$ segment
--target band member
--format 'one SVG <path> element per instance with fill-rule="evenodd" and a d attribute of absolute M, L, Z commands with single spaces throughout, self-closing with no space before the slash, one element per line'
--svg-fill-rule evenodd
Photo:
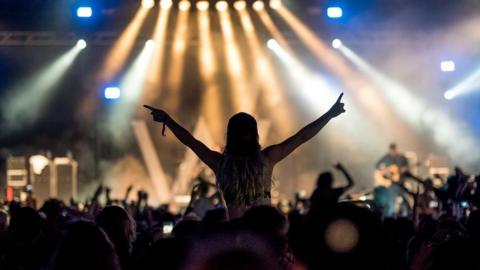
<path fill-rule="evenodd" d="M 376 165 L 376 169 L 380 170 L 385 173 L 393 173 L 390 169 L 387 169 L 392 167 L 393 166 L 397 167 L 400 173 L 405 173 L 408 169 L 408 161 L 406 157 L 398 151 L 397 147 L 395 143 L 391 143 L 389 147 L 388 153 L 381 158 L 377 163 Z"/>
<path fill-rule="evenodd" d="M 405 201 L 404 197 L 406 194 L 403 184 L 405 180 L 404 174 L 408 171 L 408 161 L 406 157 L 398 151 L 396 144 L 392 143 L 389 147 L 388 153 L 381 158 L 376 164 L 377 171 L 375 177 L 375 200 L 377 204 L 383 211 L 383 215 L 386 217 L 393 217 L 397 213 L 397 209 L 399 206 L 397 203 L 398 200 Z"/>

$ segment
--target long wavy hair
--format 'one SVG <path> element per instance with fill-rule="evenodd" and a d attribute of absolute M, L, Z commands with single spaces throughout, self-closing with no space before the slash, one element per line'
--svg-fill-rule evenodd
<path fill-rule="evenodd" d="M 227 204 L 236 204 L 249 205 L 255 202 L 260 197 L 264 195 L 266 189 L 264 178 L 264 161 L 261 155 L 261 149 L 256 121 L 254 117 L 246 113 L 241 112 L 231 117 L 228 123 L 226 144 L 224 152 L 224 157 L 217 175 L 217 179 Z"/>

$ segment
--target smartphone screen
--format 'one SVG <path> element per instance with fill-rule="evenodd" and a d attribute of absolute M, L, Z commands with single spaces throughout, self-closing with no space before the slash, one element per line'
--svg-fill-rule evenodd
<path fill-rule="evenodd" d="M 163 225 L 163 230 L 162 228 L 163 234 L 171 234 L 172 231 L 174 226 L 173 227 L 173 222 L 164 222 Z"/>

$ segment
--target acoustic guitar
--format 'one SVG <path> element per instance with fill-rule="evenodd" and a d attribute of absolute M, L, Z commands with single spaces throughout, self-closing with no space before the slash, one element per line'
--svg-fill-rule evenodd
<path fill-rule="evenodd" d="M 389 166 L 382 169 L 379 169 L 374 172 L 374 185 L 377 186 L 382 186 L 387 188 L 391 186 L 393 182 L 394 183 L 397 183 L 401 181 L 402 175 L 403 172 L 406 171 L 406 168 L 402 170 L 398 165 L 393 164 Z"/>

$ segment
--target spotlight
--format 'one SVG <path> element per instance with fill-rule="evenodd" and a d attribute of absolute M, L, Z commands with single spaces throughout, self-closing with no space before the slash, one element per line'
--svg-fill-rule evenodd
<path fill-rule="evenodd" d="M 77 13 L 77 17 L 86 18 L 91 17 L 93 13 L 93 11 L 91 7 L 78 7 L 77 10 L 76 15 Z"/>
<path fill-rule="evenodd" d="M 209 7 L 209 2 L 207 1 L 198 1 L 196 4 L 197 9 L 203 11 L 207 10 Z"/>
<path fill-rule="evenodd" d="M 440 65 L 441 71 L 446 72 L 451 72 L 455 71 L 455 65 L 454 61 L 442 61 Z"/>
<path fill-rule="evenodd" d="M 272 50 L 273 50 L 279 47 L 279 45 L 275 39 L 269 39 L 267 42 L 267 47 Z"/>
<path fill-rule="evenodd" d="M 270 8 L 274 9 L 278 9 L 282 7 L 282 3 L 281 0 L 270 0 Z"/>
<path fill-rule="evenodd" d="M 327 16 L 330 18 L 341 18 L 343 16 L 343 12 L 342 8 L 338 7 L 328 7 L 327 10 Z"/>
<path fill-rule="evenodd" d="M 105 99 L 110 100 L 112 100 L 119 99 L 121 94 L 120 89 L 121 88 L 115 87 L 106 87 L 104 91 L 104 95 Z"/>
<path fill-rule="evenodd" d="M 237 10 L 243 10 L 245 9 L 247 5 L 245 1 L 241 0 L 242 1 L 236 1 L 234 4 L 234 8 Z"/>
<path fill-rule="evenodd" d="M 143 8 L 148 9 L 153 8 L 155 4 L 154 0 L 142 0 L 142 2 L 141 3 Z"/>
<path fill-rule="evenodd" d="M 148 40 L 145 42 L 145 46 L 147 49 L 151 49 L 155 47 L 155 41 L 151 39 L 149 40 Z"/>
<path fill-rule="evenodd" d="M 450 91 L 446 91 L 444 94 L 444 98 L 448 100 L 449 100 L 453 99 L 456 95 L 453 91 L 449 90 Z"/>
<path fill-rule="evenodd" d="M 86 48 L 87 44 L 85 40 L 81 39 L 77 41 L 76 45 L 79 49 L 83 49 Z"/>
<path fill-rule="evenodd" d="M 178 4 L 180 10 L 182 11 L 186 11 L 190 9 L 191 5 L 189 1 L 185 0 L 181 0 Z"/>
<path fill-rule="evenodd" d="M 340 48 L 342 45 L 342 43 L 340 39 L 334 39 L 332 42 L 332 47 L 336 49 Z"/>
<path fill-rule="evenodd" d="M 173 4 L 172 1 L 173 0 L 160 0 L 160 7 L 163 9 L 167 9 L 171 8 Z"/>
<path fill-rule="evenodd" d="M 216 8 L 217 10 L 222 12 L 227 10 L 228 8 L 228 3 L 225 1 L 218 1 L 216 4 Z"/>
<path fill-rule="evenodd" d="M 253 4 L 253 9 L 257 11 L 262 10 L 263 10 L 265 6 L 264 3 L 265 2 L 259 1 L 255 1 Z"/>

